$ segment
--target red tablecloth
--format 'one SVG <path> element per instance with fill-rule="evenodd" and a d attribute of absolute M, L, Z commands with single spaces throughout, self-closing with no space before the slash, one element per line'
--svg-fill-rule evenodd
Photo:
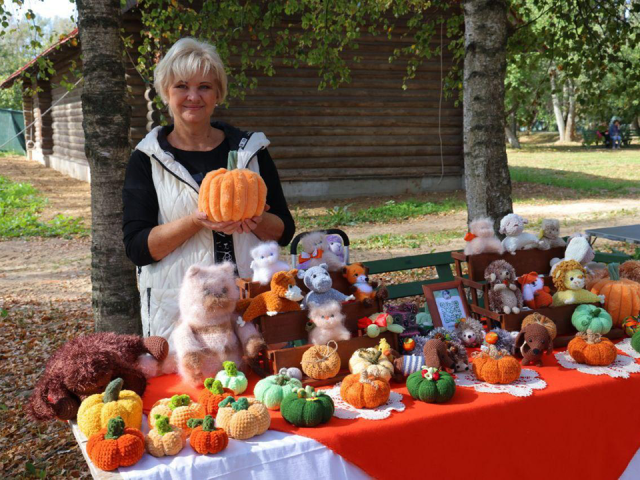
<path fill-rule="evenodd" d="M 618 479 L 640 446 L 640 409 L 636 405 L 640 395 L 640 374 L 633 374 L 627 379 L 588 375 L 561 367 L 553 356 L 546 356 L 544 368 L 526 367 L 536 370 L 549 386 L 543 390 L 535 390 L 531 397 L 518 398 L 507 394 L 476 393 L 472 388 L 458 387 L 454 398 L 448 404 L 436 405 L 413 401 L 403 385 L 395 384 L 393 390 L 404 395 L 405 412 L 393 412 L 388 419 L 376 421 L 361 419 L 349 420 L 334 418 L 327 424 L 317 428 L 296 428 L 285 422 L 279 412 L 272 412 L 272 429 L 310 437 L 322 443 L 377 479 L 446 478 L 538 479 L 543 478 Z M 156 400 L 179 393 L 187 393 L 196 399 L 198 391 L 183 385 L 177 374 L 151 379 L 143 399 L 146 412 Z M 257 378 L 252 376 L 247 393 L 252 392 Z"/>

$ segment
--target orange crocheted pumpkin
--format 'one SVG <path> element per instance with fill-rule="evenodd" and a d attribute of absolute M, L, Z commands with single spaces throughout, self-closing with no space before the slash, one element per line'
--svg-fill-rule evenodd
<path fill-rule="evenodd" d="M 475 375 L 479 380 L 492 384 L 510 384 L 519 378 L 521 371 L 521 363 L 514 357 L 498 350 L 494 345 L 490 345 L 488 352 L 481 352 L 473 358 L 472 364 L 472 368 Z"/>
<path fill-rule="evenodd" d="M 213 222 L 239 221 L 261 215 L 265 208 L 267 189 L 265 182 L 259 174 L 247 169 L 235 169 L 230 171 L 222 168 L 208 173 L 203 180 L 200 189 L 198 204 L 199 210 L 207 214 L 208 219 Z"/>
<path fill-rule="evenodd" d="M 227 447 L 229 442 L 229 438 L 226 432 L 222 429 L 215 427 L 214 418 L 210 415 L 206 415 L 204 419 L 190 419 L 188 422 L 189 427 L 193 428 L 189 441 L 191 446 L 197 453 L 204 454 L 214 454 L 219 452 Z"/>
<path fill-rule="evenodd" d="M 198 403 L 203 406 L 205 415 L 216 415 L 218 411 L 218 404 L 227 397 L 234 396 L 233 390 L 223 387 L 221 380 L 215 380 L 212 378 L 207 378 L 204 383 L 205 389 L 201 391 L 198 397 Z"/>
<path fill-rule="evenodd" d="M 579 332 L 569 343 L 567 349 L 572 358 L 579 363 L 596 366 L 608 366 L 617 358 L 617 351 L 615 345 L 608 339 L 587 329 L 587 332 Z"/>
<path fill-rule="evenodd" d="M 611 264 L 608 266 L 609 278 L 604 278 L 595 283 L 590 290 L 593 294 L 605 296 L 604 309 L 611 315 L 614 327 L 620 328 L 624 320 L 630 316 L 637 316 L 640 312 L 640 284 L 631 280 L 619 277 L 619 264 Z"/>
<path fill-rule="evenodd" d="M 125 423 L 122 417 L 116 417 L 108 420 L 108 426 L 90 437 L 86 448 L 88 456 L 97 467 L 103 470 L 109 471 L 114 470 L 121 466 L 131 466 L 138 462 L 144 454 L 145 449 L 144 436 L 140 430 L 133 428 L 125 428 Z"/>
<path fill-rule="evenodd" d="M 367 408 L 375 408 L 386 403 L 390 395 L 390 386 L 388 382 L 382 379 L 368 376 L 366 370 L 358 374 L 353 374 L 346 376 L 341 385 L 340 393 L 342 398 L 348 403 L 358 409 Z"/>

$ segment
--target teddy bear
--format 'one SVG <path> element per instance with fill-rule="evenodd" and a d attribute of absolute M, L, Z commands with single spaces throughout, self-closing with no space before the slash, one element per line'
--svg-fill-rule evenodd
<path fill-rule="evenodd" d="M 351 300 L 355 300 L 354 295 L 346 295 L 332 288 L 332 280 L 328 270 L 328 264 L 323 264 L 311 267 L 305 271 L 298 271 L 298 277 L 303 279 L 305 286 L 310 290 L 306 297 L 304 302 L 305 308 L 309 307 L 311 303 L 321 305 L 326 302 L 331 301 L 336 301 L 340 303 Z"/>
<path fill-rule="evenodd" d="M 486 217 L 480 217 L 471 221 L 469 228 L 469 232 L 464 238 L 467 243 L 464 250 L 464 255 L 475 255 L 483 253 L 495 253 L 500 255 L 504 253 L 504 247 L 501 241 L 495 236 L 493 219 Z"/>
<path fill-rule="evenodd" d="M 261 243 L 252 249 L 250 253 L 253 260 L 250 265 L 253 272 L 252 281 L 264 285 L 269 284 L 274 274 L 281 271 L 288 271 L 289 267 L 286 262 L 279 260 L 279 247 L 276 241 L 270 241 Z"/>
<path fill-rule="evenodd" d="M 484 338 L 484 329 L 481 322 L 472 318 L 468 318 L 456 323 L 455 328 L 458 337 L 464 346 L 471 348 L 478 347 L 481 345 Z"/>
<path fill-rule="evenodd" d="M 328 341 L 332 340 L 337 341 L 348 340 L 351 338 L 351 334 L 344 325 L 345 317 L 341 310 L 341 305 L 337 302 L 331 301 L 320 305 L 312 304 L 309 310 L 309 320 L 313 327 L 309 333 L 309 342 L 318 345 L 326 345 Z"/>
<path fill-rule="evenodd" d="M 539 248 L 543 249 L 546 245 L 540 242 L 536 236 L 532 234 L 524 232 L 524 227 L 529 221 L 518 215 L 513 213 L 507 215 L 501 219 L 499 233 L 504 234 L 505 238 L 501 241 L 505 251 L 515 255 L 515 250 L 523 250 L 535 248 Z"/>
<path fill-rule="evenodd" d="M 517 287 L 515 283 L 516 279 L 515 269 L 507 262 L 503 260 L 496 260 L 489 264 L 484 273 L 484 277 L 489 286 L 489 309 L 496 312 L 508 314 L 513 313 L 518 314 L 523 305 L 522 293 Z"/>
<path fill-rule="evenodd" d="M 537 366 L 542 366 L 542 357 L 545 353 L 549 355 L 553 353 L 553 341 L 548 330 L 541 323 L 531 323 L 522 329 L 515 340 L 515 352 L 516 356 L 522 358 L 522 366 L 533 364 Z"/>
<path fill-rule="evenodd" d="M 345 257 L 344 245 L 340 236 L 335 234 L 329 234 L 324 239 L 324 250 L 332 253 L 344 264 L 346 260 Z"/>
<path fill-rule="evenodd" d="M 531 309 L 536 309 L 550 306 L 553 302 L 549 287 L 544 286 L 543 277 L 537 274 L 537 272 L 530 272 L 530 273 L 520 276 L 517 280 L 521 287 L 524 304 Z"/>
<path fill-rule="evenodd" d="M 377 294 L 375 290 L 378 286 L 378 282 L 372 281 L 370 283 L 366 269 L 362 263 L 353 263 L 342 268 L 342 276 L 351 284 L 354 294 L 356 300 L 364 303 L 368 306 L 372 304 Z"/>
<path fill-rule="evenodd" d="M 239 297 L 239 290 L 236 284 L 235 267 L 230 261 L 209 266 L 193 265 L 186 271 L 179 296 L 180 319 L 174 334 L 178 371 L 182 378 L 193 387 L 201 386 L 206 378 L 215 376 L 223 367 L 223 362 L 230 361 L 241 367 L 256 360 L 259 354 L 266 349 L 266 344 L 254 325 L 248 322 L 241 325 L 237 321 L 236 307 Z"/>
<path fill-rule="evenodd" d="M 332 251 L 325 251 L 325 232 L 321 231 L 309 233 L 303 236 L 300 241 L 303 251 L 298 257 L 298 264 L 297 266 L 299 270 L 305 270 L 311 267 L 326 264 L 329 271 L 338 271 L 343 267 L 343 263 Z"/>
<path fill-rule="evenodd" d="M 543 244 L 543 249 L 547 249 L 566 246 L 566 242 L 560 237 L 560 222 L 556 219 L 542 219 L 541 230 L 539 239 L 541 244 Z"/>
<path fill-rule="evenodd" d="M 150 354 L 158 361 L 163 361 L 167 356 L 169 348 L 168 342 L 164 338 L 155 336 L 145 338 L 135 335 L 126 335 L 109 332 L 103 332 L 80 336 L 67 342 L 54 353 L 48 360 L 43 374 L 39 379 L 25 408 L 28 415 L 33 419 L 39 421 L 51 420 L 55 418 L 66 420 L 74 419 L 82 400 L 90 395 L 103 392 L 106 387 L 113 379 L 120 378 L 124 380 L 124 389 L 132 390 L 142 397 L 146 387 L 146 377 L 137 364 L 140 355 Z"/>
<path fill-rule="evenodd" d="M 570 304 L 595 303 L 604 303 L 604 295 L 596 295 L 584 289 L 587 274 L 585 269 L 577 260 L 564 260 L 555 265 L 552 276 L 553 283 L 557 291 L 553 296 L 553 301 L 552 306 L 560 306 Z"/>
<path fill-rule="evenodd" d="M 271 316 L 285 312 L 301 310 L 300 301 L 304 298 L 301 289 L 297 286 L 296 277 L 298 270 L 294 269 L 289 271 L 283 271 L 275 273 L 272 278 L 270 284 L 270 290 L 261 294 L 251 299 L 246 299 L 238 301 L 238 312 L 244 312 L 242 318 L 245 322 L 249 322 L 265 314 Z"/>

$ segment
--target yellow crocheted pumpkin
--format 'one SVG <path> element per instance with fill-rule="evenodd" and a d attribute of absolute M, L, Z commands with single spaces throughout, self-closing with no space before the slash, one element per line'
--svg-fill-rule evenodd
<path fill-rule="evenodd" d="M 227 397 L 220 403 L 218 412 L 215 420 L 215 424 L 226 432 L 229 437 L 241 440 L 245 440 L 264 433 L 270 426 L 271 419 L 268 411 L 265 405 L 254 399 L 248 399 L 244 396 L 235 401 L 232 397 Z"/>
<path fill-rule="evenodd" d="M 187 436 L 190 434 L 192 429 L 187 426 L 187 421 L 191 418 L 201 418 L 205 416 L 204 406 L 196 402 L 192 401 L 189 395 L 175 395 L 170 398 L 161 399 L 155 403 L 152 407 L 148 417 L 150 429 L 155 426 L 155 416 L 158 414 L 169 418 L 169 423 L 184 430 Z"/>
<path fill-rule="evenodd" d="M 118 378 L 109 383 L 104 393 L 91 395 L 82 402 L 77 414 L 77 420 L 80 431 L 88 438 L 107 426 L 110 419 L 120 416 L 124 420 L 126 428 L 141 429 L 143 404 L 141 399 L 134 391 L 126 390 L 121 390 L 124 382 L 122 379 Z"/>
<path fill-rule="evenodd" d="M 208 173 L 201 184 L 198 202 L 198 209 L 207 214 L 208 219 L 213 222 L 239 221 L 262 215 L 266 202 L 267 188 L 265 182 L 259 174 L 247 169 L 236 169 L 229 171 L 223 168 Z"/>

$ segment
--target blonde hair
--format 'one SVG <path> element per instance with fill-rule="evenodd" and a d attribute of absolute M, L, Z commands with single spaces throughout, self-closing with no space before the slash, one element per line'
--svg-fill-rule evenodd
<path fill-rule="evenodd" d="M 222 103 L 227 95 L 227 78 L 223 63 L 214 46 L 206 42 L 200 41 L 190 37 L 186 37 L 179 40 L 173 45 L 156 67 L 154 74 L 154 86 L 164 103 L 168 105 L 168 91 L 172 83 L 177 79 L 186 80 L 201 72 L 206 75 L 212 72 L 215 78 L 214 83 L 218 90 L 218 103 Z"/>

